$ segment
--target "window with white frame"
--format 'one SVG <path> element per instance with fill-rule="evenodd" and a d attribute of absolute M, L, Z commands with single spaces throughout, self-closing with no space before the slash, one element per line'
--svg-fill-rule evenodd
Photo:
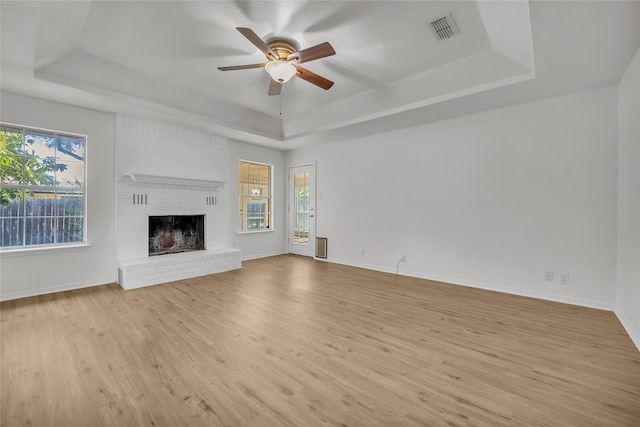
<path fill-rule="evenodd" d="M 85 154 L 86 136 L 76 135 L 4 124 L 0 124 L 0 249 L 7 249 L 68 245 L 86 242 L 85 223 L 86 214 L 85 191 Z"/>
<path fill-rule="evenodd" d="M 240 160 L 239 165 L 239 189 L 240 231 L 260 231 L 272 229 L 271 218 L 272 220 L 272 177 L 273 165 L 259 163 Z"/>

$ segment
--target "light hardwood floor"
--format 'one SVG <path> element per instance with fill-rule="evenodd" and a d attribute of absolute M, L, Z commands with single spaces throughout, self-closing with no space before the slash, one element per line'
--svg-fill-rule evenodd
<path fill-rule="evenodd" d="M 613 313 L 348 267 L 295 256 L 281 256 L 244 262 L 241 270 L 124 292 L 116 284 L 1 303 L 1 426 L 304 426 L 596 426 L 640 426 L 640 355 Z"/>

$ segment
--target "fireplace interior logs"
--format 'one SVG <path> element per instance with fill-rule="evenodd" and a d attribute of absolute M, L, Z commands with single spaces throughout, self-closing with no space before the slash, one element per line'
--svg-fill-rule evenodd
<path fill-rule="evenodd" d="M 191 251 L 201 250 L 205 250 L 204 231 L 204 215 L 168 215 L 166 216 L 149 216 L 149 256 L 161 255 Z"/>

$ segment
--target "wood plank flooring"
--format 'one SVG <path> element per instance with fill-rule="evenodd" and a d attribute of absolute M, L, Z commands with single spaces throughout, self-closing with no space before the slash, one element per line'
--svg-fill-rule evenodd
<path fill-rule="evenodd" d="M 640 355 L 613 313 L 359 269 L 289 255 L 246 261 L 240 270 L 125 292 L 115 284 L 1 303 L 1 426 L 7 426 L 366 426 L 640 426 Z"/>

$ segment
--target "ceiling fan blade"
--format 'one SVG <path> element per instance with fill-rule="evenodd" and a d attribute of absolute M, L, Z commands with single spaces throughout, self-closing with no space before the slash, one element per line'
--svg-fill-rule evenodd
<path fill-rule="evenodd" d="M 270 84 L 269 88 L 268 95 L 272 96 L 275 95 L 280 95 L 282 86 L 282 84 L 272 79 L 270 79 Z"/>
<path fill-rule="evenodd" d="M 325 42 L 318 45 L 290 54 L 287 58 L 288 61 L 295 60 L 296 63 L 302 63 L 325 57 L 334 55 L 336 52 L 329 42 Z"/>
<path fill-rule="evenodd" d="M 296 75 L 301 78 L 323 89 L 327 90 L 333 86 L 334 82 L 331 81 L 310 71 L 306 69 L 296 65 L 296 68 L 298 72 Z"/>
<path fill-rule="evenodd" d="M 243 70 L 244 69 L 263 68 L 266 64 L 262 63 L 264 64 L 254 64 L 246 65 L 228 66 L 218 67 L 218 70 L 223 71 Z"/>
<path fill-rule="evenodd" d="M 242 34 L 253 44 L 262 52 L 266 55 L 269 60 L 275 60 L 279 59 L 276 53 L 272 51 L 266 43 L 252 30 L 248 28 L 240 27 L 235 28 Z"/>

